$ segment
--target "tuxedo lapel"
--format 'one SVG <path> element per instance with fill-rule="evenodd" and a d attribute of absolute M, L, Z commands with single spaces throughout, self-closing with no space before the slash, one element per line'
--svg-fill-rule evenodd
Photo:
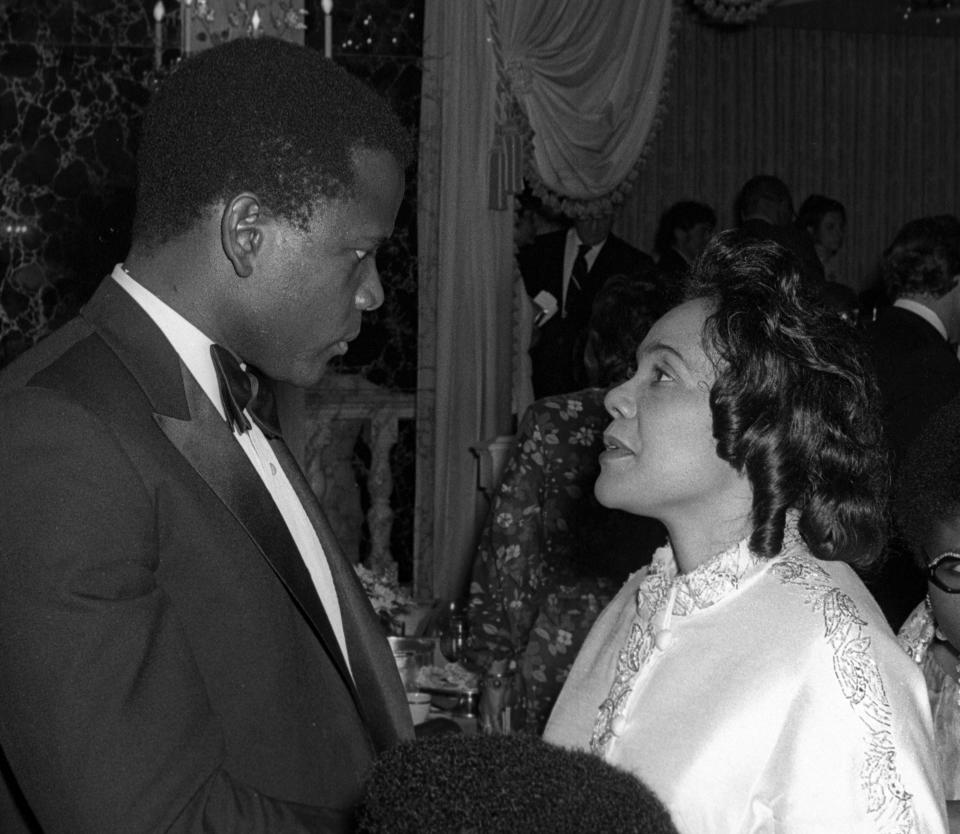
<path fill-rule="evenodd" d="M 344 555 L 314 494 L 289 450 L 281 439 L 273 439 L 270 443 L 317 534 L 328 562 L 336 590 L 350 657 L 350 662 L 362 710 L 377 749 L 387 749 L 403 739 L 412 737 L 411 719 L 395 662 L 380 624 L 352 566 Z"/>
<path fill-rule="evenodd" d="M 559 305 L 563 303 L 563 288 L 565 277 L 565 252 L 567 232 L 563 231 L 551 233 L 552 237 L 550 244 L 544 247 L 546 263 L 545 273 L 548 283 L 548 291 L 554 295 Z"/>
<path fill-rule="evenodd" d="M 157 424 L 184 457 L 241 524 L 323 643 L 348 687 L 353 691 L 353 683 L 338 643 L 307 568 L 273 499 L 235 439 L 233 433 L 192 375 L 183 368 L 183 384 L 191 418 L 184 420 L 161 414 L 154 414 Z"/>
<path fill-rule="evenodd" d="M 612 274 L 622 271 L 618 263 L 617 252 L 617 240 L 610 234 L 599 250 L 588 275 L 588 283 L 593 293 L 598 291 L 601 283 Z"/>
<path fill-rule="evenodd" d="M 85 309 L 83 314 L 132 373 L 154 407 L 154 419 L 164 434 L 239 522 L 284 586 L 327 650 L 359 708 L 359 698 L 337 640 L 301 556 L 274 501 L 233 436 L 232 431 L 154 323 L 122 288 L 108 277 Z"/>

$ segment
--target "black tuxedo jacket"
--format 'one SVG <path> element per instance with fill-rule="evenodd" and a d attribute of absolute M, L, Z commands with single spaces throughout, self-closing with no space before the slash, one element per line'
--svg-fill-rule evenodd
<path fill-rule="evenodd" d="M 898 307 L 887 307 L 880 310 L 876 321 L 868 325 L 869 344 L 882 397 L 884 431 L 891 451 L 894 473 L 912 441 L 918 436 L 928 418 L 960 392 L 960 363 L 954 350 L 934 327 L 915 313 Z M 865 578 L 892 627 L 897 630 L 926 592 L 926 583 L 904 544 L 893 528 L 885 563 L 875 574 Z"/>
<path fill-rule="evenodd" d="M 349 669 L 299 553 L 268 492 L 221 417 L 156 326 L 120 287 L 108 278 L 79 318 L 52 335 L 0 374 L 0 595 L 0 830 L 62 833 L 345 831 L 375 753 L 413 735 L 409 713 L 391 652 L 362 589 L 285 447 L 274 447 L 307 509 L 330 563 L 348 642 Z"/>
<path fill-rule="evenodd" d="M 888 442 L 897 462 L 930 415 L 960 392 L 960 364 L 955 351 L 935 328 L 917 314 L 899 307 L 888 307 L 880 310 L 876 321 L 868 326 L 869 341 L 883 403 L 883 420 Z"/>
<path fill-rule="evenodd" d="M 567 230 L 561 230 L 538 236 L 533 243 L 518 252 L 518 263 L 528 296 L 532 299 L 542 291 L 550 292 L 557 300 L 558 312 L 541 327 L 530 350 L 534 394 L 536 398 L 573 391 L 584 386 L 581 375 L 583 340 L 594 297 L 606 279 L 616 274 L 640 275 L 653 270 L 653 261 L 649 256 L 614 235 L 609 235 L 591 267 L 576 309 L 571 309 L 567 318 L 562 318 L 564 259 Z"/>

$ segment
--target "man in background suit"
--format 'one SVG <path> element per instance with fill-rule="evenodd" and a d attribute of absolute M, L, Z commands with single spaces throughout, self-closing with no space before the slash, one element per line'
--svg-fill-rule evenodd
<path fill-rule="evenodd" d="M 537 399 L 576 390 L 584 385 L 582 354 L 586 330 L 594 297 L 606 279 L 616 274 L 639 275 L 654 268 L 649 256 L 611 233 L 613 214 L 579 218 L 567 229 L 538 236 L 532 244 L 520 250 L 517 256 L 526 291 L 536 307 L 533 341 L 530 350 L 534 395 Z"/>
<path fill-rule="evenodd" d="M 907 448 L 933 413 L 960 392 L 960 368 L 955 345 L 960 339 L 960 257 L 951 230 L 940 218 L 928 217 L 910 221 L 899 231 L 884 256 L 881 271 L 888 295 L 894 299 L 892 306 L 881 308 L 867 331 L 883 403 L 883 420 L 895 475 Z M 925 594 L 926 582 L 894 530 L 885 564 L 880 574 L 866 580 L 895 631 Z"/>
<path fill-rule="evenodd" d="M 739 228 L 759 239 L 772 240 L 794 252 L 800 261 L 802 274 L 811 285 L 821 286 L 825 279 L 824 271 L 810 235 L 794 225 L 795 213 L 794 204 L 790 190 L 782 180 L 775 176 L 762 174 L 750 178 L 742 187 L 735 202 Z"/>
<path fill-rule="evenodd" d="M 5 369 L 0 384 L 0 682 L 0 831 L 108 834 L 112 832 L 307 832 L 352 830 L 352 811 L 376 754 L 414 735 L 396 666 L 371 607 L 275 427 L 269 407 L 270 379 L 305 387 L 317 385 L 330 358 L 343 354 L 361 327 L 361 314 L 384 300 L 375 260 L 377 246 L 391 234 L 403 192 L 409 140 L 396 117 L 372 91 L 311 49 L 262 37 L 232 41 L 188 59 L 163 83 L 144 116 L 132 248 L 77 318 Z"/>

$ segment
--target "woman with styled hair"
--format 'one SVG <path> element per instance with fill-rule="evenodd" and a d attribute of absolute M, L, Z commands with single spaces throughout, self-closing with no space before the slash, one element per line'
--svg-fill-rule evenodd
<path fill-rule="evenodd" d="M 818 257 L 823 265 L 825 275 L 829 281 L 838 281 L 837 276 L 833 272 L 832 262 L 842 247 L 846 231 L 846 211 L 842 203 L 833 198 L 820 194 L 811 194 L 803 201 L 797 214 L 796 223 L 797 227 L 809 234 L 813 243 Z"/>
<path fill-rule="evenodd" d="M 602 504 L 659 519 L 669 531 L 669 545 L 655 553 L 650 566 L 632 575 L 592 628 L 550 717 L 543 737 L 557 745 L 586 749 L 634 773 L 661 795 L 680 832 L 832 831 L 875 833 L 946 830 L 924 682 L 903 652 L 855 570 L 867 570 L 881 552 L 888 476 L 877 412 L 877 394 L 855 328 L 825 310 L 801 280 L 797 257 L 775 243 L 724 231 L 708 245 L 688 280 L 681 303 L 656 322 L 639 347 L 637 373 L 606 396 L 610 422 L 595 492 Z"/>
<path fill-rule="evenodd" d="M 708 205 L 697 201 L 685 200 L 673 204 L 660 216 L 654 243 L 658 268 L 664 279 L 673 280 L 689 271 L 690 267 L 702 251 L 714 232 L 717 223 L 716 212 Z"/>

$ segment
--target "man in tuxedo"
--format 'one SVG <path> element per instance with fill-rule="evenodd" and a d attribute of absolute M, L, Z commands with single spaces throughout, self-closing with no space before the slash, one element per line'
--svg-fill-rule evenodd
<path fill-rule="evenodd" d="M 0 831 L 18 832 L 319 832 L 352 830 L 351 813 L 376 754 L 414 735 L 396 666 L 370 605 L 273 422 L 269 396 L 271 379 L 303 387 L 317 385 L 330 358 L 343 354 L 361 327 L 361 314 L 384 300 L 375 260 L 377 246 L 391 234 L 402 196 L 410 141 L 393 112 L 374 93 L 311 49 L 265 38 L 235 40 L 189 58 L 166 79 L 146 110 L 138 163 L 138 190 L 131 249 L 79 316 L 8 367 L 0 378 L 0 701 Z"/>
<path fill-rule="evenodd" d="M 584 385 L 582 354 L 586 330 L 594 297 L 606 279 L 616 274 L 640 275 L 653 269 L 653 261 L 649 256 L 611 233 L 613 214 L 579 218 L 567 229 L 538 236 L 533 243 L 520 250 L 517 257 L 526 292 L 535 306 L 534 332 L 530 349 L 534 398 L 571 392 Z"/>
<path fill-rule="evenodd" d="M 892 306 L 881 308 L 875 321 L 869 323 L 867 333 L 882 398 L 884 427 L 891 453 L 894 475 L 907 449 L 931 415 L 960 392 L 960 365 L 955 347 L 960 337 L 960 256 L 951 230 L 940 218 L 928 217 L 910 221 L 899 231 L 885 254 L 880 268 L 888 295 L 894 299 Z M 866 579 L 893 628 L 897 629 L 925 594 L 926 582 L 894 530 L 885 564 L 879 575 Z"/>

